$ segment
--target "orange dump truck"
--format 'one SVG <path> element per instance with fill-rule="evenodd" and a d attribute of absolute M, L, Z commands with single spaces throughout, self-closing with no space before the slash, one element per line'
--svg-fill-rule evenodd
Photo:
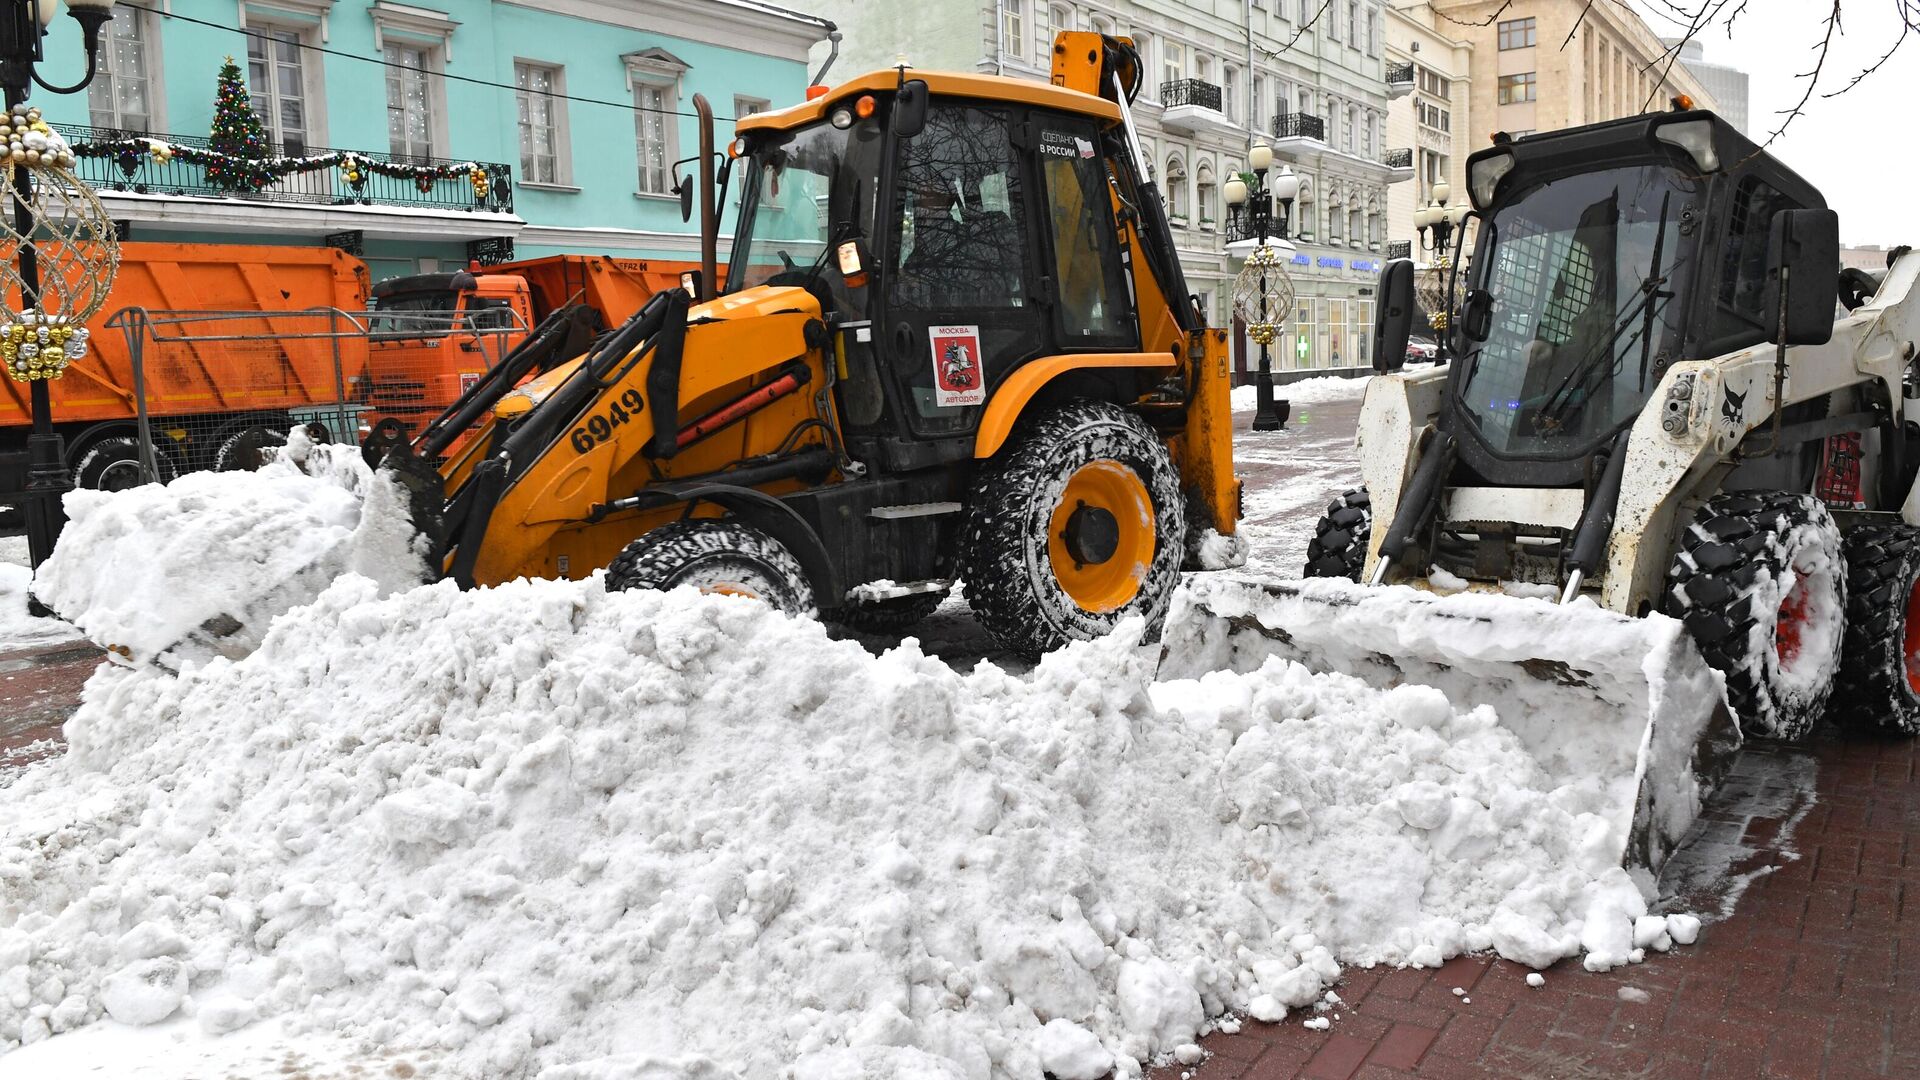
<path fill-rule="evenodd" d="M 197 469 L 248 467 L 259 445 L 279 440 L 293 423 L 308 423 L 322 439 L 357 441 L 377 421 L 391 416 L 414 430 L 433 418 L 555 308 L 577 301 L 596 311 L 606 326 L 617 326 L 658 290 L 675 286 L 690 263 L 566 255 L 444 274 L 413 275 L 371 285 L 361 259 L 334 248 L 130 242 L 121 246 L 121 265 L 107 306 L 90 322 L 91 348 L 50 386 L 53 421 L 65 440 L 68 464 L 79 487 L 115 489 L 140 480 L 134 344 L 138 344 L 157 472 L 162 480 Z M 0 503 L 24 487 L 30 394 L 26 384 L 0 378 Z"/>
<path fill-rule="evenodd" d="M 351 327 L 349 318 L 294 313 L 307 309 L 364 310 L 369 287 L 367 269 L 357 257 L 331 248 L 131 242 L 121 245 L 121 264 L 107 305 L 90 322 L 89 352 L 49 385 L 52 419 L 65 440 L 68 463 L 82 487 L 121 487 L 137 479 L 136 381 L 128 335 L 112 323 L 114 314 L 132 306 L 152 311 L 257 311 L 258 317 L 222 320 L 218 332 L 235 340 L 182 342 L 157 340 L 155 335 L 199 335 L 208 324 L 176 323 L 158 326 L 142 340 L 145 393 L 164 475 L 212 465 L 222 443 L 249 425 L 295 419 L 339 399 L 334 340 L 306 336 L 332 322 Z M 30 416 L 28 384 L 0 378 L 0 486 L 16 491 L 23 487 Z M 349 343 L 338 360 L 341 373 L 364 365 L 364 346 L 354 356 Z"/>

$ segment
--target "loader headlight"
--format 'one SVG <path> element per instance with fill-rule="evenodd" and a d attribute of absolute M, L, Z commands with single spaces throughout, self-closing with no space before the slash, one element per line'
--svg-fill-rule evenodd
<path fill-rule="evenodd" d="M 1679 147 L 1688 153 L 1702 173 L 1718 171 L 1719 161 L 1713 143 L 1712 122 L 1704 117 L 1659 125 L 1653 129 L 1653 135 L 1656 140 Z"/>
<path fill-rule="evenodd" d="M 1469 194 L 1475 209 L 1484 212 L 1490 203 L 1498 184 L 1515 166 L 1515 157 L 1509 149 L 1474 157 L 1469 164 Z"/>
<path fill-rule="evenodd" d="M 851 126 L 854 118 L 851 110 L 843 107 L 833 111 L 830 116 L 830 123 L 834 128 L 844 130 Z"/>

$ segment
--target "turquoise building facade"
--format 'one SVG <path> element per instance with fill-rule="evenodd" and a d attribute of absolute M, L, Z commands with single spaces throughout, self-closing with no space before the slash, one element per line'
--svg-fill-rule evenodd
<path fill-rule="evenodd" d="M 755 0 L 438 0 L 432 7 L 379 0 L 153 0 L 145 9 L 117 6 L 92 87 L 71 96 L 36 92 L 33 101 L 81 153 L 80 169 L 130 239 L 341 246 L 359 253 L 379 277 L 566 252 L 682 260 L 697 259 L 697 241 L 672 192 L 675 162 L 698 150 L 694 95 L 704 95 L 717 118 L 717 142 L 724 148 L 735 115 L 799 102 L 809 81 L 808 50 L 832 29 L 826 20 Z M 208 183 L 204 166 L 220 68 L 229 55 L 239 66 L 283 174 L 257 191 L 228 191 Z M 58 19 L 47 37 L 42 76 L 55 85 L 75 82 L 85 71 L 77 26 Z"/>

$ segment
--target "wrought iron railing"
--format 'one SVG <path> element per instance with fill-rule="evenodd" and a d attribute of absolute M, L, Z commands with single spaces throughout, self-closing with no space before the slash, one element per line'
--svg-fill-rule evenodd
<path fill-rule="evenodd" d="M 1231 211 L 1223 224 L 1224 242 L 1228 244 L 1259 239 L 1252 215 L 1242 207 Z M 1289 225 L 1290 205 L 1276 203 L 1267 232 L 1268 239 L 1275 239 L 1285 236 Z"/>
<path fill-rule="evenodd" d="M 1411 258 L 1411 241 L 1400 241 L 1398 242 L 1390 242 L 1386 245 L 1385 256 L 1387 260 Z"/>
<path fill-rule="evenodd" d="M 1196 79 L 1162 82 L 1160 89 L 1161 103 L 1169 108 L 1186 105 L 1204 107 L 1219 111 L 1222 105 L 1222 91 L 1221 86 Z"/>
<path fill-rule="evenodd" d="M 1415 67 L 1412 61 L 1397 64 L 1391 63 L 1385 66 L 1385 82 L 1390 84 L 1397 83 L 1413 83 L 1415 79 Z"/>
<path fill-rule="evenodd" d="M 1273 123 L 1273 133 L 1276 138 L 1305 138 L 1325 142 L 1325 121 L 1320 117 L 1308 113 L 1296 112 L 1275 116 Z"/>
<path fill-rule="evenodd" d="M 222 185 L 209 178 L 206 160 L 187 160 L 212 149 L 206 137 L 149 134 L 88 127 L 63 128 L 75 152 L 77 175 L 99 190 L 168 195 L 234 198 L 271 202 L 334 205 L 358 204 L 511 213 L 513 205 L 512 171 L 508 164 L 439 158 L 407 157 L 319 147 L 301 147 L 295 157 L 310 160 L 351 155 L 357 164 L 327 164 L 264 178 L 264 182 Z M 272 159 L 261 165 L 281 172 Z M 155 154 L 154 142 L 165 148 Z"/>
<path fill-rule="evenodd" d="M 1413 167 L 1413 150 L 1409 148 L 1387 149 L 1381 160 L 1387 167 L 1409 169 Z"/>

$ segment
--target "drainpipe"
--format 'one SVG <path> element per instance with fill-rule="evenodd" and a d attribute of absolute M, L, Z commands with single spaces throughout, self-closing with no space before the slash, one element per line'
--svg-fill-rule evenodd
<path fill-rule="evenodd" d="M 995 51 L 995 75 L 1004 75 L 1004 14 L 1000 6 L 1005 0 L 989 0 L 995 29 L 994 33 Z"/>
<path fill-rule="evenodd" d="M 808 86 L 821 86 L 827 73 L 837 59 L 840 49 L 840 43 L 843 39 L 843 35 L 832 21 L 828 21 L 824 23 L 827 32 L 827 39 L 830 44 L 830 53 L 812 79 Z"/>

